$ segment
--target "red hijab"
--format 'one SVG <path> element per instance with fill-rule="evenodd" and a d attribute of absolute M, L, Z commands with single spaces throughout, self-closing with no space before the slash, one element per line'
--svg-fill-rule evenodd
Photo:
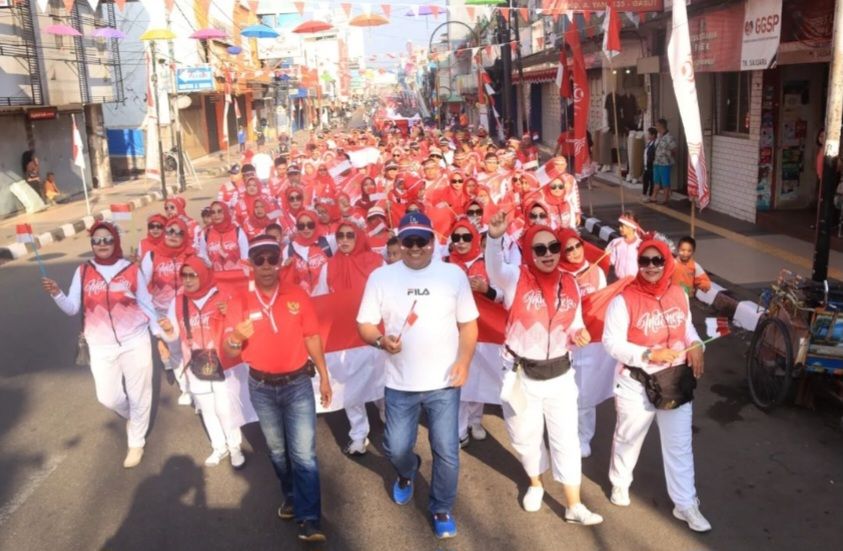
<path fill-rule="evenodd" d="M 581 262 L 577 264 L 568 262 L 565 257 L 565 250 L 567 243 L 570 239 L 575 239 L 584 245 L 583 240 L 575 230 L 568 228 L 562 228 L 557 231 L 556 235 L 562 246 L 562 250 L 560 262 L 560 268 L 563 270 L 574 274 L 583 268 L 587 261 L 584 253 Z"/>
<path fill-rule="evenodd" d="M 522 238 L 521 248 L 522 252 L 522 275 L 527 274 L 534 279 L 541 290 L 546 303 L 549 310 L 553 310 L 559 290 L 559 286 L 562 275 L 560 270 L 556 269 L 550 272 L 544 272 L 538 269 L 535 264 L 535 259 L 532 246 L 534 237 L 541 232 L 547 232 L 556 237 L 555 233 L 549 226 L 541 224 L 535 224 L 527 228 Z"/>
<path fill-rule="evenodd" d="M 173 216 L 176 217 L 187 216 L 185 209 L 186 203 L 184 199 L 180 197 L 176 196 L 169 199 L 165 202 L 165 207 L 168 205 L 173 205 L 176 209 L 176 214 Z"/>
<path fill-rule="evenodd" d="M 144 240 L 146 245 L 143 250 L 150 250 L 156 248 L 162 244 L 164 237 L 163 231 L 159 237 L 154 237 L 148 233 Z M 148 225 L 152 223 L 158 223 L 165 227 L 168 219 L 163 214 L 154 214 L 148 217 L 147 222 Z"/>
<path fill-rule="evenodd" d="M 296 217 L 296 225 L 300 222 L 303 217 L 308 217 L 316 226 L 311 237 L 307 238 L 303 237 L 298 229 L 296 229 L 292 240 L 299 245 L 305 247 L 313 246 L 317 241 L 321 234 L 319 220 L 316 212 L 309 210 L 302 210 Z"/>
<path fill-rule="evenodd" d="M 481 256 L 481 237 L 477 228 L 466 218 L 461 218 L 455 222 L 450 231 L 451 235 L 459 228 L 463 228 L 469 231 L 473 237 L 471 242 L 469 251 L 464 254 L 458 253 L 455 249 L 450 252 L 449 258 L 450 262 L 460 267 L 464 272 L 468 273 L 468 268 L 467 263 L 475 260 Z"/>
<path fill-rule="evenodd" d="M 267 214 L 267 211 L 270 206 L 264 198 L 260 197 L 255 199 L 249 212 L 249 223 L 254 229 L 259 230 L 258 233 L 262 233 L 262 230 L 268 226 L 272 221 Z M 264 217 L 257 217 L 255 213 L 255 207 L 258 202 L 264 205 Z"/>
<path fill-rule="evenodd" d="M 200 257 L 191 254 L 184 259 L 183 266 L 188 266 L 194 270 L 198 275 L 199 287 L 196 291 L 190 292 L 184 289 L 184 294 L 189 298 L 195 300 L 203 297 L 214 287 L 215 283 L 212 271 Z"/>
<path fill-rule="evenodd" d="M 214 201 L 211 205 L 212 209 L 216 205 L 220 206 L 223 212 L 223 222 L 212 224 L 213 229 L 222 234 L 229 232 L 234 226 L 229 208 L 226 204 L 220 201 Z"/>
<path fill-rule="evenodd" d="M 285 192 L 285 204 L 284 206 L 287 212 L 295 217 L 304 210 L 304 203 L 305 191 L 301 187 L 293 185 L 287 188 Z M 301 196 L 300 206 L 294 210 L 290 205 L 289 196 L 296 193 Z"/>
<path fill-rule="evenodd" d="M 652 283 L 645 280 L 640 270 L 633 281 L 629 287 L 642 293 L 657 297 L 661 297 L 670 285 L 675 267 L 675 261 L 668 245 L 663 241 L 654 238 L 650 238 L 642 242 L 638 247 L 639 255 L 649 248 L 655 248 L 665 260 L 665 266 L 661 277 L 657 282 Z"/>
<path fill-rule="evenodd" d="M 175 258 L 179 256 L 193 252 L 193 249 L 189 233 L 188 225 L 180 218 L 173 218 L 168 221 L 165 226 L 165 231 L 171 227 L 178 227 L 182 232 L 182 244 L 178 247 L 174 248 L 166 245 L 166 237 L 157 249 L 158 253 L 167 258 Z"/>
<path fill-rule="evenodd" d="M 327 283 L 331 291 L 349 290 L 362 293 L 368 277 L 374 270 L 382 265 L 384 261 L 382 256 L 372 251 L 369 245 L 367 236 L 361 229 L 351 223 L 342 223 L 338 229 L 350 230 L 354 232 L 356 237 L 353 250 L 347 255 L 338 250 L 327 262 Z"/>
<path fill-rule="evenodd" d="M 109 257 L 104 259 L 94 256 L 93 260 L 96 264 L 105 265 L 113 265 L 119 260 L 123 258 L 123 252 L 121 246 L 121 241 L 118 229 L 112 223 L 101 221 L 96 223 L 89 229 L 89 235 L 93 236 L 98 229 L 105 229 L 110 233 L 114 240 L 112 253 Z"/>

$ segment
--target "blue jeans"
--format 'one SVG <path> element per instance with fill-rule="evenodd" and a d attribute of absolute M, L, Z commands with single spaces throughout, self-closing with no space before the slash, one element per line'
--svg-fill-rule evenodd
<path fill-rule="evenodd" d="M 402 391 L 385 388 L 386 425 L 384 443 L 385 453 L 400 477 L 413 479 L 418 469 L 418 463 L 414 449 L 417 438 L 420 413 L 424 409 L 429 425 L 429 440 L 433 457 L 431 488 L 429 503 L 429 513 L 451 513 L 456 496 L 459 472 L 459 445 L 458 424 L 460 396 L 460 388 L 450 388 L 421 392 Z"/>
<path fill-rule="evenodd" d="M 281 489 L 285 499 L 292 501 L 296 521 L 312 520 L 319 522 L 321 514 L 320 482 L 317 463 L 315 434 L 316 426 L 315 399 L 310 377 L 300 376 L 289 384 L 281 386 L 271 386 L 249 377 L 250 397 L 268 447 L 271 462 L 280 481 Z"/>

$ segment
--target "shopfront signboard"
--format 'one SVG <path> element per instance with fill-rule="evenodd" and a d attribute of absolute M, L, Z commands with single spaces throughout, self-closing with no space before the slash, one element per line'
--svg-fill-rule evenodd
<path fill-rule="evenodd" d="M 746 0 L 743 26 L 741 56 L 741 70 L 765 70 L 775 66 L 780 41 L 782 25 L 782 0 Z"/>

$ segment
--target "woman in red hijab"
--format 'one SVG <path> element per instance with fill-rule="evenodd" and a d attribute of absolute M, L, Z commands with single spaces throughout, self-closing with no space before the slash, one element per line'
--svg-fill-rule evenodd
<path fill-rule="evenodd" d="M 325 271 L 328 260 L 332 257 L 335 243 L 331 243 L 328 237 L 320 230 L 316 213 L 312 211 L 302 211 L 296 219 L 296 230 L 289 245 L 284 251 L 284 265 L 292 267 L 292 280 L 311 296 L 316 296 L 327 293 L 326 276 Z"/>
<path fill-rule="evenodd" d="M 200 257 L 191 255 L 185 258 L 179 274 L 183 287 L 176 299 L 172 301 L 165 321 L 161 325 L 167 340 L 180 348 L 184 367 L 178 370 L 185 373 L 191 393 L 201 417 L 212 447 L 212 453 L 205 461 L 205 466 L 215 466 L 228 456 L 233 468 L 239 469 L 246 463 L 241 447 L 242 439 L 240 426 L 256 418 L 250 404 L 246 406 L 250 412 L 245 412 L 240 397 L 241 384 L 248 376 L 246 366 L 238 358 L 230 358 L 221 350 L 225 318 L 219 308 L 227 302 L 214 283 L 214 274 Z M 211 352 L 218 358 L 222 371 L 222 380 L 210 380 L 206 377 L 197 376 L 187 365 L 194 354 Z"/>
<path fill-rule="evenodd" d="M 300 186 L 288 186 L 285 191 L 281 212 L 282 212 L 279 222 L 283 229 L 286 237 L 290 235 L 295 231 L 295 223 L 296 217 L 305 209 L 305 192 Z"/>
<path fill-rule="evenodd" d="M 248 259 L 248 238 L 245 233 L 232 219 L 228 206 L 218 200 L 211 204 L 211 227 L 205 231 L 200 242 L 199 255 L 207 261 L 214 272 L 222 272 L 242 269 L 244 260 Z"/>
<path fill-rule="evenodd" d="M 257 198 L 252 205 L 252 209 L 243 224 L 242 228 L 246 234 L 247 238 L 250 240 L 259 235 L 265 233 L 266 227 L 275 222 L 269 215 L 269 206 L 264 198 Z"/>
<path fill-rule="evenodd" d="M 428 203 L 436 207 L 447 207 L 451 209 L 456 217 L 465 213 L 465 207 L 470 198 L 466 192 L 464 187 L 465 177 L 461 171 L 452 171 L 448 180 L 449 185 L 432 190 L 427 198 Z"/>
<path fill-rule="evenodd" d="M 140 243 L 138 249 L 138 259 L 142 259 L 147 252 L 156 248 L 164 241 L 164 227 L 168 219 L 163 214 L 154 214 L 147 218 L 147 228 L 148 232 L 146 237 Z"/>
<path fill-rule="evenodd" d="M 571 186 L 577 185 L 561 178 L 555 178 L 540 190 L 540 197 L 544 204 L 548 206 L 550 210 L 549 214 L 555 227 L 576 228 L 576 217 L 575 206 L 573 200 L 573 191 Z"/>
<path fill-rule="evenodd" d="M 238 195 L 234 208 L 234 217 L 238 224 L 242 226 L 254 210 L 254 203 L 258 200 L 263 200 L 268 211 L 274 210 L 274 201 L 267 195 L 262 192 L 260 179 L 253 176 L 246 179 L 244 187 L 245 191 L 242 195 Z"/>
<path fill-rule="evenodd" d="M 611 302 L 606 313 L 603 341 L 606 350 L 619 364 L 614 390 L 617 418 L 609 475 L 612 485 L 611 502 L 624 507 L 630 504 L 629 489 L 641 447 L 653 420 L 657 420 L 668 493 L 674 504 L 673 516 L 688 523 L 691 531 L 708 532 L 712 527 L 700 511 L 695 482 L 692 442 L 693 391 L 704 370 L 702 343 L 692 323 L 688 298 L 682 287 L 671 283 L 675 260 L 667 244 L 657 239 L 647 239 L 639 245 L 638 271 L 633 282 Z"/>
<path fill-rule="evenodd" d="M 185 222 L 188 228 L 189 239 L 195 243 L 198 237 L 200 226 L 195 220 L 186 213 L 186 200 L 180 196 L 173 196 L 164 202 L 165 217 L 168 219 L 175 217 L 179 218 Z"/>
<path fill-rule="evenodd" d="M 499 213 L 490 219 L 485 258 L 491 284 L 502 290 L 508 315 L 505 333 L 505 376 L 501 395 L 504 417 L 512 444 L 530 480 L 530 486 L 523 500 L 525 511 L 534 512 L 540 509 L 544 493 L 540 476 L 551 464 L 554 479 L 563 484 L 566 501 L 565 521 L 592 526 L 601 523 L 602 517 L 590 511 L 580 500 L 581 463 L 577 425 L 577 389 L 569 357 L 570 348 L 588 345 L 590 336 L 583 323 L 578 289 L 573 276 L 558 269 L 563 246 L 549 226 L 538 224 L 528 227 L 522 240 L 523 261 L 520 267 L 504 263 L 502 239 L 507 227 L 504 213 Z M 549 461 L 544 442 L 545 428 L 550 446 Z"/>

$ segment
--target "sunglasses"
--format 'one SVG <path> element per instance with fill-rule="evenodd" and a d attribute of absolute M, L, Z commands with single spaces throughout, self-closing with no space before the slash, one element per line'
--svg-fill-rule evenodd
<path fill-rule="evenodd" d="M 337 231 L 335 235 L 337 240 L 355 240 L 356 236 L 355 232 L 351 231 L 345 232 L 341 232 Z"/>
<path fill-rule="evenodd" d="M 465 243 L 469 243 L 473 241 L 473 235 L 470 233 L 455 233 L 451 235 L 451 239 L 454 244 L 461 242 L 459 241 L 464 241 Z"/>
<path fill-rule="evenodd" d="M 220 215 L 224 214 L 224 210 L 220 209 L 213 209 L 209 212 L 213 215 Z"/>
<path fill-rule="evenodd" d="M 564 184 L 555 184 L 549 186 L 551 190 L 560 190 L 565 188 Z"/>
<path fill-rule="evenodd" d="M 645 268 L 651 265 L 657 268 L 664 267 L 665 263 L 665 258 L 661 256 L 647 257 L 649 256 L 639 256 L 637 260 L 639 268 Z"/>
<path fill-rule="evenodd" d="M 530 213 L 528 217 L 532 220 L 547 219 L 547 214 L 542 212 L 543 213 Z"/>
<path fill-rule="evenodd" d="M 148 224 L 148 229 L 151 230 L 161 230 L 165 229 L 163 224 L 155 223 L 150 223 L 152 224 Z"/>
<path fill-rule="evenodd" d="M 565 252 L 568 254 L 574 251 L 583 247 L 582 243 L 578 242 L 576 244 L 565 248 Z"/>
<path fill-rule="evenodd" d="M 262 255 L 252 258 L 252 263 L 257 267 L 263 266 L 266 262 L 271 266 L 275 266 L 279 263 L 280 257 L 278 254 L 271 254 L 269 255 Z"/>
<path fill-rule="evenodd" d="M 311 221 L 311 222 L 302 223 L 298 223 L 296 224 L 296 228 L 300 231 L 304 231 L 305 229 L 314 230 L 316 227 L 316 223 Z"/>
<path fill-rule="evenodd" d="M 199 277 L 197 273 L 186 273 L 182 272 L 180 275 L 183 280 L 186 280 L 195 279 Z"/>
<path fill-rule="evenodd" d="M 543 244 L 535 245 L 532 248 L 535 256 L 539 257 L 543 257 L 549 254 L 554 255 L 561 253 L 562 246 L 560 242 L 554 241 L 547 245 Z"/>
<path fill-rule="evenodd" d="M 483 211 L 482 209 L 471 209 L 467 210 L 467 215 L 470 216 L 478 216 L 482 215 Z"/>
<path fill-rule="evenodd" d="M 290 201 L 293 202 L 301 201 L 304 198 L 300 195 L 290 195 L 289 198 Z"/>
<path fill-rule="evenodd" d="M 104 236 L 102 237 L 91 237 L 90 240 L 91 245 L 97 246 L 100 245 L 112 245 L 115 240 L 113 236 Z"/>
<path fill-rule="evenodd" d="M 422 237 L 413 236 L 402 239 L 401 243 L 403 248 L 410 249 L 414 247 L 421 248 L 427 247 L 430 242 L 430 239 Z"/>
<path fill-rule="evenodd" d="M 169 228 L 165 232 L 167 236 L 183 236 L 184 234 L 185 233 L 181 230 L 176 228 Z"/>
<path fill-rule="evenodd" d="M 452 182 L 450 183 L 462 183 L 465 181 L 461 179 L 455 179 L 450 181 Z"/>

